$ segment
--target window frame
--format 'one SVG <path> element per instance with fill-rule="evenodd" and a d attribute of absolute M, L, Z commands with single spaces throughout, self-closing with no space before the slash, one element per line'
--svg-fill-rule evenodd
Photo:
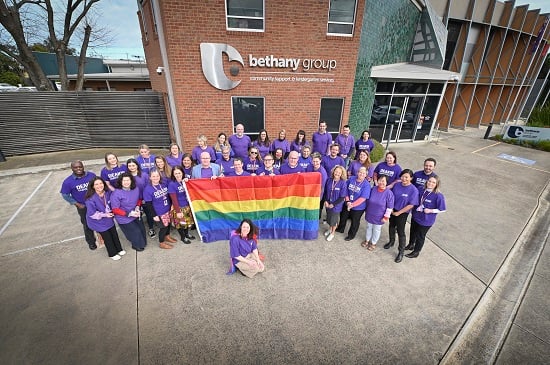
<path fill-rule="evenodd" d="M 331 3 L 333 2 L 329 1 L 329 6 L 327 20 L 327 35 L 330 36 L 352 37 L 353 37 L 355 29 L 355 24 L 357 12 L 357 8 L 358 2 L 357 0 L 354 0 L 353 23 L 346 22 L 342 22 L 330 21 Z M 350 33 L 333 33 L 329 31 L 329 25 L 332 24 L 342 24 L 347 25 L 351 24 L 352 28 Z"/>
<path fill-rule="evenodd" d="M 265 129 L 265 109 L 266 111 L 265 104 L 266 99 L 264 96 L 244 95 L 232 95 L 230 100 L 231 102 L 232 126 L 232 130 L 234 134 L 236 124 L 243 124 L 245 130 L 244 134 L 250 136 L 253 141 L 255 139 L 251 136 L 257 136 L 260 130 Z M 234 98 L 252 98 L 261 99 L 263 104 L 263 109 L 261 125 L 258 131 L 250 131 L 250 128 L 247 128 L 247 123 L 240 120 L 235 120 L 234 102 Z"/>
<path fill-rule="evenodd" d="M 340 131 L 342 124 L 342 119 L 344 114 L 345 102 L 345 97 L 321 97 L 320 101 L 319 114 L 319 121 L 322 121 L 326 122 L 327 126 L 327 130 L 326 131 L 332 135 L 334 140 L 334 138 L 340 133 Z M 331 129 L 331 123 L 328 122 L 327 119 L 322 117 L 322 113 L 323 101 L 324 99 L 341 100 L 341 105 L 340 114 L 338 122 L 338 125 L 335 130 Z"/>
<path fill-rule="evenodd" d="M 261 17 L 245 16 L 237 16 L 228 14 L 228 0 L 224 0 L 225 6 L 226 29 L 228 31 L 250 32 L 254 32 L 259 33 L 265 32 L 265 0 L 262 0 L 262 10 L 263 15 Z M 247 19 L 262 20 L 262 29 L 244 28 L 234 28 L 229 26 L 229 18 L 236 19 Z"/>

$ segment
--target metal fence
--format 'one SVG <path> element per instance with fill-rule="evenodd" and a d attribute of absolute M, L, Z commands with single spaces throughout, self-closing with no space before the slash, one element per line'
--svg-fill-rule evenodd
<path fill-rule="evenodd" d="M 154 92 L 8 92 L 0 94 L 0 150 L 7 156 L 88 148 L 106 147 L 135 148 L 140 144 L 145 143 L 152 147 L 166 147 L 170 142 L 170 133 L 162 94 Z"/>

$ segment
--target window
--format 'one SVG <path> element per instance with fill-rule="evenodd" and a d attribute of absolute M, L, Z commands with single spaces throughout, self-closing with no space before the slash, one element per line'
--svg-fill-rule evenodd
<path fill-rule="evenodd" d="M 264 0 L 226 0 L 226 8 L 227 30 L 264 32 Z"/>
<path fill-rule="evenodd" d="M 158 34 L 157 23 L 156 15 L 155 13 L 154 0 L 150 0 L 151 10 L 152 17 L 153 23 L 153 27 L 155 35 L 156 34 Z"/>
<path fill-rule="evenodd" d="M 340 126 L 342 115 L 344 102 L 344 98 L 322 98 L 321 101 L 320 116 L 319 120 L 327 123 L 327 131 L 331 133 L 334 139 L 338 134 L 340 130 Z"/>
<path fill-rule="evenodd" d="M 264 97 L 241 97 L 233 96 L 232 101 L 233 125 L 243 124 L 246 135 L 257 135 L 261 129 L 265 129 L 264 101 Z"/>
<path fill-rule="evenodd" d="M 356 7 L 356 0 L 331 0 L 330 2 L 328 24 L 328 35 L 338 35 L 351 36 L 353 35 Z"/>
<path fill-rule="evenodd" d="M 140 16 L 141 21 L 143 29 L 143 33 L 144 41 L 147 42 L 148 40 L 148 33 L 147 24 L 145 18 L 145 16 L 142 5 L 143 1 L 144 0 L 140 0 L 138 3 L 139 10 Z"/>

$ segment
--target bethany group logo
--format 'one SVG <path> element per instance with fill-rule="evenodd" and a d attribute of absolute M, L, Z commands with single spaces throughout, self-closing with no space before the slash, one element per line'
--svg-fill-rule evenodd
<path fill-rule="evenodd" d="M 215 43 L 201 43 L 200 45 L 202 68 L 203 73 L 208 82 L 214 87 L 221 90 L 229 90 L 234 88 L 240 84 L 241 80 L 235 81 L 228 78 L 224 71 L 223 62 L 223 54 L 227 55 L 230 62 L 234 61 L 238 62 L 244 67 L 244 63 L 242 57 L 238 51 L 233 47 L 227 44 Z M 236 68 L 236 74 L 238 74 L 238 68 Z"/>

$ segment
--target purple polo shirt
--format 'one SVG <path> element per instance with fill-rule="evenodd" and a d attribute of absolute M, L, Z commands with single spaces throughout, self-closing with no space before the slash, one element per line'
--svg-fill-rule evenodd
<path fill-rule="evenodd" d="M 154 166 L 155 159 L 155 155 L 151 154 L 148 158 L 144 158 L 140 155 L 136 156 L 136 159 L 140 165 L 142 172 L 146 172 L 149 175 L 150 171 Z"/>
<path fill-rule="evenodd" d="M 118 181 L 117 183 L 118 176 L 125 172 L 127 172 L 127 168 L 125 164 L 122 164 L 122 165 L 114 167 L 114 168 L 109 170 L 105 167 L 102 168 L 101 172 L 101 176 L 103 180 L 107 181 L 114 187 L 118 187 Z"/>
<path fill-rule="evenodd" d="M 152 202 L 152 205 L 155 212 L 155 215 L 159 216 L 164 214 L 170 211 L 171 206 L 171 202 L 168 193 L 168 188 L 165 184 L 161 183 L 159 185 L 153 186 L 151 184 L 147 185 L 143 193 L 144 201 L 148 202 Z"/>
<path fill-rule="evenodd" d="M 271 171 L 267 171 L 264 164 L 264 166 L 260 167 L 256 172 L 257 175 L 262 175 L 262 173 L 265 175 L 269 175 L 273 174 L 276 175 L 280 175 L 280 171 L 277 169 L 273 167 Z"/>
<path fill-rule="evenodd" d="M 424 208 L 433 209 L 438 209 L 441 211 L 446 211 L 446 206 L 445 199 L 442 193 L 435 193 L 427 191 L 423 189 L 419 193 L 420 198 L 419 202 Z M 435 213 L 424 213 L 424 211 L 417 211 L 418 207 L 414 207 L 412 213 L 412 219 L 420 225 L 425 226 L 431 226 L 435 223 L 437 214 Z"/>
<path fill-rule="evenodd" d="M 348 181 L 347 186 L 349 201 L 354 202 L 360 198 L 364 198 L 365 201 L 357 206 L 352 208 L 353 211 L 365 210 L 367 203 L 368 198 L 369 200 L 371 187 L 369 182 L 365 179 L 360 183 L 357 182 L 357 176 L 352 176 Z"/>
<path fill-rule="evenodd" d="M 418 190 L 422 190 L 425 189 L 425 184 L 428 179 L 433 176 L 436 177 L 437 175 L 433 172 L 429 175 L 425 174 L 423 169 L 419 171 L 416 171 L 413 175 L 412 183 L 416 186 Z"/>
<path fill-rule="evenodd" d="M 199 146 L 195 146 L 192 151 L 192 158 L 197 164 L 201 164 L 200 156 L 202 152 L 208 152 L 210 156 L 210 161 L 213 162 L 216 160 L 216 153 L 214 149 L 212 147 L 208 146 L 204 149 Z"/>
<path fill-rule="evenodd" d="M 328 155 L 324 156 L 323 156 L 321 164 L 329 174 L 330 174 L 333 168 L 337 165 L 339 165 L 345 168 L 345 162 L 343 158 L 339 156 L 337 156 L 333 158 Z"/>
<path fill-rule="evenodd" d="M 287 163 L 285 163 L 281 165 L 280 170 L 281 175 L 306 172 L 298 163 L 296 166 L 297 167 L 292 167 Z"/>
<path fill-rule="evenodd" d="M 228 159 L 230 160 L 225 160 L 223 158 L 216 160 L 216 162 L 214 162 L 222 168 L 222 172 L 225 176 L 228 172 L 229 173 L 234 170 L 234 162 L 233 158 Z"/>
<path fill-rule="evenodd" d="M 176 181 L 171 181 L 168 185 L 168 194 L 175 193 L 177 197 L 178 203 L 180 207 L 184 207 L 189 206 L 189 204 L 186 192 L 184 187 L 183 184 Z"/>
<path fill-rule="evenodd" d="M 115 219 L 118 224 L 127 224 L 138 218 L 134 217 L 128 217 L 127 215 L 130 211 L 134 210 L 137 205 L 140 198 L 140 192 L 138 188 L 132 190 L 116 189 L 111 195 L 111 208 L 113 209 L 118 208 L 126 212 L 125 216 L 115 215 Z"/>
<path fill-rule="evenodd" d="M 366 141 L 361 138 L 355 143 L 356 155 L 358 157 L 360 151 L 365 150 L 370 153 L 374 148 L 374 143 L 370 138 Z"/>
<path fill-rule="evenodd" d="M 85 197 L 88 187 L 89 182 L 97 175 L 90 171 L 86 171 L 83 177 L 78 177 L 73 174 L 68 177 L 63 181 L 60 193 L 66 195 L 70 195 L 77 203 L 85 204 Z"/>
<path fill-rule="evenodd" d="M 277 148 L 281 148 L 283 152 L 285 155 L 289 153 L 290 151 L 290 146 L 289 142 L 285 139 L 284 140 L 276 139 L 272 141 L 271 147 L 271 151 L 274 152 Z"/>
<path fill-rule="evenodd" d="M 398 179 L 400 174 L 401 174 L 402 168 L 397 164 L 390 166 L 385 162 L 380 162 L 376 167 L 374 171 L 378 176 L 384 175 L 388 177 L 387 182 L 388 186 L 390 184 L 397 179 Z"/>
<path fill-rule="evenodd" d="M 243 167 L 246 171 L 252 174 L 252 173 L 256 173 L 257 170 L 262 166 L 263 166 L 262 162 L 257 160 L 258 159 L 252 159 L 248 157 L 243 160 L 244 167 L 243 165 Z"/>
<path fill-rule="evenodd" d="M 183 155 L 184 154 L 180 152 L 178 156 L 176 157 L 174 157 L 170 154 L 166 155 L 165 158 L 167 162 L 170 167 L 181 166 L 181 162 Z"/>
<path fill-rule="evenodd" d="M 257 249 L 257 245 L 255 240 L 251 239 L 246 239 L 241 237 L 240 234 L 233 234 L 230 238 L 230 255 L 234 264 L 237 264 L 239 261 L 235 258 L 239 256 L 245 257 Z"/>
<path fill-rule="evenodd" d="M 352 161 L 349 166 L 348 169 L 348 176 L 356 176 L 359 169 L 364 166 L 358 161 Z M 367 178 L 368 178 L 372 179 L 374 171 L 374 167 L 372 164 L 368 167 L 367 172 Z"/>
<path fill-rule="evenodd" d="M 404 187 L 400 181 L 393 186 L 392 191 L 394 195 L 394 211 L 398 211 L 409 205 L 417 206 L 419 202 L 419 198 L 418 189 L 412 184 Z"/>
<path fill-rule="evenodd" d="M 106 191 L 103 199 L 96 193 L 86 200 L 86 221 L 89 228 L 95 231 L 100 232 L 104 232 L 108 230 L 114 226 L 114 219 L 111 217 L 104 217 L 97 219 L 92 218 L 92 216 L 99 212 L 100 213 L 107 213 L 111 212 L 110 203 L 110 191 Z"/>
<path fill-rule="evenodd" d="M 335 181 L 330 177 L 325 184 L 325 189 L 324 200 L 332 204 L 340 198 L 344 198 L 347 196 L 347 183 L 345 180 L 341 180 Z M 342 201 L 334 206 L 331 210 L 336 213 L 341 212 L 344 204 L 344 199 Z"/>
<path fill-rule="evenodd" d="M 251 140 L 249 136 L 243 134 L 243 136 L 239 138 L 236 134 L 234 134 L 230 136 L 228 141 L 232 148 L 235 157 L 239 157 L 243 158 L 247 157 L 248 153 L 248 149 L 251 144 Z"/>
<path fill-rule="evenodd" d="M 382 225 L 383 221 L 382 220 L 387 209 L 393 209 L 394 203 L 394 197 L 393 192 L 389 189 L 385 189 L 384 191 L 380 192 L 376 186 L 371 188 L 369 200 L 368 200 L 366 209 L 365 220 L 369 223 L 377 225 Z"/>
<path fill-rule="evenodd" d="M 336 138 L 334 142 L 339 145 L 340 145 L 340 155 L 344 154 L 349 156 L 351 149 L 352 151 L 355 147 L 355 140 L 353 136 L 351 134 L 347 136 L 347 137 L 342 134 L 339 134 Z"/>
<path fill-rule="evenodd" d="M 328 154 L 329 148 L 329 147 L 332 143 L 332 136 L 330 133 L 326 132 L 322 134 L 317 131 L 313 133 L 312 138 L 312 152 L 318 152 L 323 156 Z"/>

